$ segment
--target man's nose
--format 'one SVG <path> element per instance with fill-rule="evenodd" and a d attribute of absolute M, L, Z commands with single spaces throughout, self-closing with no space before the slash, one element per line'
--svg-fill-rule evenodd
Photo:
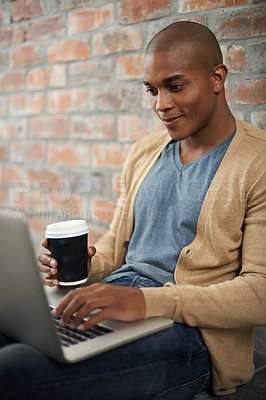
<path fill-rule="evenodd" d="M 160 91 L 157 96 L 155 105 L 155 109 L 157 112 L 161 112 L 174 107 L 174 104 L 169 93 L 166 91 Z"/>

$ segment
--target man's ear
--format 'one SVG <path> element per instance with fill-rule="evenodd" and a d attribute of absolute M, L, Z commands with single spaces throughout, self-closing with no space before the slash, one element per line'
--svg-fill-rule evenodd
<path fill-rule="evenodd" d="M 213 68 L 212 72 L 211 72 L 214 91 L 216 93 L 217 93 L 221 92 L 224 87 L 225 82 L 228 71 L 227 67 L 223 64 L 219 64 Z"/>

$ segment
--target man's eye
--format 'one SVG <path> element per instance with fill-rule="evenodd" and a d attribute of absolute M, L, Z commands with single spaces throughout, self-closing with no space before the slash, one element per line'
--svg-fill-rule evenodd
<path fill-rule="evenodd" d="M 170 89 L 174 91 L 178 91 L 182 89 L 183 85 L 181 84 L 175 84 L 177 85 L 172 85 L 171 84 Z"/>
<path fill-rule="evenodd" d="M 153 94 L 153 96 L 157 94 L 157 90 L 153 88 L 146 88 L 146 92 L 149 92 L 152 96 Z"/>

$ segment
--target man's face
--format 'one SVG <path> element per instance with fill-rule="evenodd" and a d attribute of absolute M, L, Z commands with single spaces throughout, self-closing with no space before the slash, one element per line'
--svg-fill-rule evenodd
<path fill-rule="evenodd" d="M 154 52 L 145 56 L 144 69 L 144 84 L 150 96 L 151 107 L 164 123 L 172 139 L 177 140 L 182 140 L 195 135 L 200 137 L 200 132 L 206 132 L 208 135 L 208 129 L 211 125 L 213 127 L 210 123 L 214 117 L 215 109 L 217 100 L 213 88 L 211 73 L 204 63 L 199 62 L 199 56 L 196 55 L 197 51 L 191 46 L 177 45 L 175 49 L 161 52 Z"/>

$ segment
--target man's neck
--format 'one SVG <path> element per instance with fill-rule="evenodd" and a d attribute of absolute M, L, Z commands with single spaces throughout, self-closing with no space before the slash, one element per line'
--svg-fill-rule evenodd
<path fill-rule="evenodd" d="M 236 128 L 235 124 L 235 120 L 233 116 L 230 111 L 225 117 L 221 119 L 223 122 L 219 124 L 218 122 L 213 126 L 208 126 L 208 129 L 202 131 L 201 134 L 191 136 L 186 139 L 182 140 L 180 144 L 180 158 L 183 164 L 187 164 L 197 159 L 209 151 L 216 147 L 230 136 Z"/>

